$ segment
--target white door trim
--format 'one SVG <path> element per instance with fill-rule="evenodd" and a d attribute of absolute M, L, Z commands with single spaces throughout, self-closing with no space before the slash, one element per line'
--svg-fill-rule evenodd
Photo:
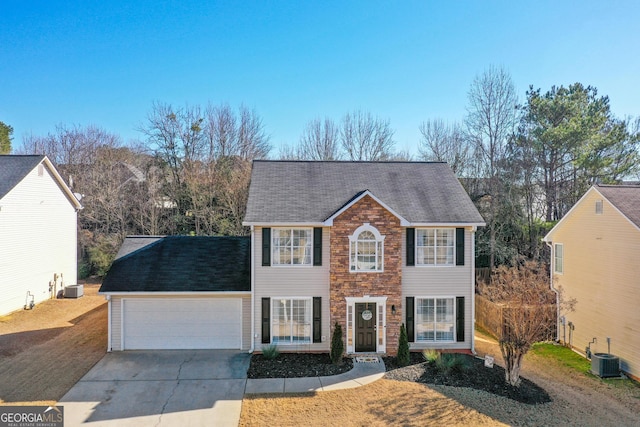
<path fill-rule="evenodd" d="M 376 353 L 386 353 L 386 305 L 387 297 L 373 297 L 366 296 L 362 297 L 346 297 L 346 341 L 347 353 L 355 353 L 355 311 L 354 307 L 356 303 L 376 303 Z"/>

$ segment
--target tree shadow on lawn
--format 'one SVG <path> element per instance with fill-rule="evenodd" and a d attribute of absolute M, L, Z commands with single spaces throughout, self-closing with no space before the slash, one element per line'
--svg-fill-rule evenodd
<path fill-rule="evenodd" d="M 440 385 L 471 388 L 484 391 L 530 405 L 552 402 L 549 394 L 543 389 L 534 383 L 522 377 L 520 387 L 513 387 L 505 382 L 505 369 L 495 364 L 492 369 L 484 366 L 484 360 L 468 355 L 459 354 L 458 356 L 466 359 L 463 364 L 447 370 L 439 368 L 436 363 L 427 363 L 421 353 L 411 353 L 411 365 L 404 367 L 399 367 L 395 357 L 385 357 L 384 360 L 387 371 L 384 378 L 402 381 L 409 381 L 426 384 Z"/>

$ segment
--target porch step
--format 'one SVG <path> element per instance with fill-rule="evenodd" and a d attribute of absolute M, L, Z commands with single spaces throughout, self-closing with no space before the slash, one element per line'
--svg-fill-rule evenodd
<path fill-rule="evenodd" d="M 361 355 L 355 357 L 355 362 L 358 363 L 380 363 L 381 359 L 376 355 Z"/>

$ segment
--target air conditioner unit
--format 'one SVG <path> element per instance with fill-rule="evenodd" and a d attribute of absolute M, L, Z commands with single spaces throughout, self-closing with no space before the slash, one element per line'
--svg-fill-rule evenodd
<path fill-rule="evenodd" d="M 592 354 L 591 363 L 591 372 L 595 375 L 602 377 L 617 377 L 620 375 L 619 370 L 619 357 L 612 355 L 608 353 L 596 353 Z"/>
<path fill-rule="evenodd" d="M 83 296 L 83 285 L 74 285 L 72 286 L 68 286 L 64 288 L 64 297 L 67 298 L 78 298 Z"/>

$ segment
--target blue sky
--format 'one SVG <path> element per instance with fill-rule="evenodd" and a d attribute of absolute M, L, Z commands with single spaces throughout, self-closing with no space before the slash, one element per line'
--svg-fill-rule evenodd
<path fill-rule="evenodd" d="M 395 130 L 396 149 L 416 152 L 420 123 L 430 117 L 459 122 L 466 114 L 467 92 L 475 76 L 493 64 L 509 70 L 522 101 L 529 85 L 542 89 L 579 82 L 597 87 L 600 94 L 609 96 L 615 116 L 640 116 L 640 1 L 534 1 L 414 1 L 249 1 L 239 2 L 138 0 L 129 2 L 81 0 L 49 1 L 1 0 L 0 5 L 0 120 L 14 127 L 14 147 L 20 144 L 24 134 L 44 135 L 55 130 L 57 124 L 97 125 L 120 136 L 126 141 L 143 137 L 135 129 L 143 124 L 154 100 L 178 106 L 227 103 L 234 107 L 243 104 L 258 111 L 274 146 L 296 143 L 307 121 L 326 116 L 339 120 L 345 113 L 359 108 L 389 121 Z"/>

